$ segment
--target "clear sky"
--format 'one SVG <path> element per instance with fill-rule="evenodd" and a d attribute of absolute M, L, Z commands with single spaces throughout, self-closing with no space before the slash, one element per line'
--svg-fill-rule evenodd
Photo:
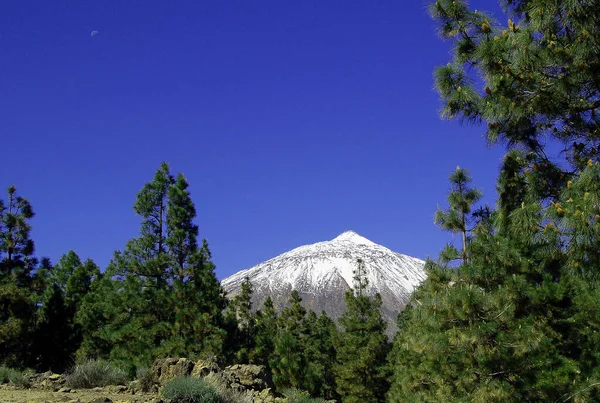
<path fill-rule="evenodd" d="M 188 178 L 202 238 L 209 240 L 219 279 L 300 245 L 330 239 L 349 228 L 393 250 L 417 257 L 435 256 L 451 236 L 439 231 L 432 221 L 437 204 L 445 205 L 448 175 L 457 165 L 468 168 L 491 204 L 495 199 L 495 179 L 503 149 L 486 147 L 482 129 L 439 120 L 440 99 L 433 88 L 433 69 L 449 61 L 449 46 L 437 37 L 434 24 L 426 14 L 426 1 L 366 0 L 89 1 L 21 0 L 0 3 L 0 185 L 2 192 L 13 183 L 31 202 L 37 214 L 31 223 L 38 256 L 48 256 L 54 261 L 71 249 L 105 267 L 114 253 L 139 232 L 139 220 L 132 211 L 135 196 L 163 160 Z M 481 8 L 497 2 L 479 1 Z"/>

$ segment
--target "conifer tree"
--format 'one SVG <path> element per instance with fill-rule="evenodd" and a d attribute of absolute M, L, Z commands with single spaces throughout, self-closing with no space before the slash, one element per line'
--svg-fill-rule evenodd
<path fill-rule="evenodd" d="M 389 396 L 391 402 L 427 400 L 457 400 L 466 399 L 498 401 L 553 401 L 575 395 L 595 399 L 597 391 L 590 387 L 598 374 L 595 368 L 598 361 L 589 354 L 598 338 L 588 329 L 597 327 L 600 322 L 598 312 L 587 305 L 591 295 L 598 295 L 597 283 L 584 281 L 572 274 L 574 268 L 587 265 L 587 258 L 595 259 L 595 248 L 582 260 L 576 259 L 583 233 L 589 234 L 588 241 L 595 242 L 592 205 L 585 202 L 600 197 L 599 186 L 588 179 L 583 179 L 585 190 L 577 197 L 575 189 L 582 183 L 578 180 L 565 188 L 558 200 L 545 210 L 539 200 L 533 174 L 523 169 L 528 164 L 521 152 L 511 152 L 502 163 L 511 173 L 501 172 L 498 185 L 500 197 L 494 226 L 477 226 L 473 240 L 468 246 L 469 262 L 453 270 L 427 262 L 428 278 L 413 296 L 413 306 L 402 314 L 401 330 L 396 340 L 394 382 Z M 593 164 L 581 173 L 584 178 L 598 168 Z M 581 225 L 579 235 L 576 222 L 567 222 L 572 215 Z M 574 250 L 565 249 L 565 242 Z"/>
<path fill-rule="evenodd" d="M 82 341 L 76 353 L 77 360 L 82 361 L 94 358 L 109 359 L 113 346 L 111 333 L 122 303 L 120 297 L 118 288 L 121 283 L 111 279 L 113 267 L 109 267 L 105 272 L 98 275 L 93 279 L 90 286 L 90 290 L 82 299 L 80 307 L 77 311 L 75 318 L 77 325 L 81 327 L 82 335 Z"/>
<path fill-rule="evenodd" d="M 179 174 L 169 190 L 167 221 L 168 230 L 166 244 L 173 263 L 173 272 L 175 319 L 174 339 L 170 341 L 172 346 L 177 346 L 175 350 L 170 349 L 169 354 L 188 355 L 193 357 L 201 353 L 219 353 L 225 337 L 224 331 L 220 328 L 222 320 L 221 313 L 225 306 L 225 298 L 215 274 L 208 243 L 204 239 L 201 247 L 197 245 L 198 226 L 193 223 L 196 211 L 188 190 L 189 185 L 183 175 Z"/>
<path fill-rule="evenodd" d="M 256 320 L 255 315 L 252 311 L 252 302 L 253 286 L 249 279 L 245 278 L 240 287 L 240 293 L 234 296 L 228 307 L 228 317 L 233 326 L 230 330 L 231 334 L 231 339 L 229 348 L 235 352 L 234 362 L 239 363 L 250 363 L 252 360 L 252 353 L 255 347 L 256 325 Z M 269 337 L 273 337 L 272 333 Z"/>
<path fill-rule="evenodd" d="M 301 304 L 302 300 L 297 290 L 293 290 L 290 296 L 289 302 L 289 306 L 282 311 L 278 319 L 278 332 L 275 340 L 273 353 L 269 365 L 273 372 L 273 381 L 278 389 L 292 388 L 305 389 L 306 381 L 307 362 L 304 353 L 302 326 L 306 314 L 306 310 Z"/>
<path fill-rule="evenodd" d="M 597 79 L 600 51 L 598 45 L 600 34 L 598 10 L 599 0 L 552 2 L 537 0 L 520 0 L 501 3 L 505 12 L 504 21 L 497 21 L 481 10 L 471 10 L 465 0 L 437 0 L 430 5 L 430 12 L 440 29 L 440 35 L 453 44 L 453 56 L 451 62 L 435 71 L 436 85 L 443 101 L 443 116 L 467 121 L 487 123 L 487 137 L 491 143 L 504 142 L 511 148 L 516 147 L 532 154 L 531 167 L 540 173 L 538 187 L 544 197 L 556 197 L 571 169 L 567 166 L 553 162 L 545 146 L 546 138 L 559 143 L 565 147 L 564 155 L 576 171 L 582 170 L 589 159 L 597 161 L 600 142 L 598 135 L 600 84 Z"/>
<path fill-rule="evenodd" d="M 369 296 L 367 289 L 368 281 L 366 267 L 360 258 L 354 271 L 354 288 L 346 292 L 345 297 L 347 310 L 342 316 L 339 321 L 341 329 L 336 338 L 337 363 L 335 369 L 337 384 L 337 390 L 344 403 L 373 402 L 379 402 L 383 401 L 388 388 L 387 375 L 387 355 L 391 347 L 385 334 L 386 324 L 381 315 L 380 309 L 382 304 L 382 300 L 380 295 Z"/>
<path fill-rule="evenodd" d="M 34 244 L 29 236 L 31 228 L 30 221 L 35 214 L 28 200 L 18 195 L 15 187 L 10 185 L 6 201 L 0 200 L 0 362 L 13 366 L 23 366 L 28 360 L 32 332 L 34 324 L 36 296 L 34 294 L 35 279 L 32 273 L 37 263 L 33 255 L 34 251 Z"/>
<path fill-rule="evenodd" d="M 318 317 L 314 311 L 309 311 L 303 322 L 304 332 L 305 338 L 303 342 L 304 346 L 304 353 L 307 363 L 306 389 L 312 396 L 319 397 L 329 400 L 337 400 L 339 396 L 336 391 L 336 382 L 334 370 L 336 362 L 336 352 L 334 344 L 334 340 L 337 335 L 337 331 L 335 323 L 324 311 Z"/>
<path fill-rule="evenodd" d="M 36 368 L 43 371 L 50 370 L 57 373 L 63 373 L 74 361 L 74 354 L 80 341 L 78 334 L 74 333 L 73 320 L 73 312 L 66 302 L 64 291 L 55 283 L 51 283 L 45 294 L 43 304 L 40 309 L 38 322 L 36 326 L 33 344 L 33 351 L 35 355 L 32 360 L 35 364 Z"/>
<path fill-rule="evenodd" d="M 75 322 L 75 317 L 82 300 L 90 290 L 92 279 L 99 274 L 99 268 L 89 259 L 82 263 L 79 257 L 73 250 L 61 257 L 56 265 L 49 270 L 45 280 L 46 288 L 42 296 L 34 337 L 32 349 L 34 356 L 32 363 L 37 369 L 45 371 L 50 369 L 56 372 L 62 372 L 75 361 L 75 353 L 81 344 L 83 336 L 81 326 Z"/>
<path fill-rule="evenodd" d="M 150 365 L 155 357 L 170 355 L 183 355 L 194 357 L 201 353 L 220 351 L 225 336 L 223 331 L 221 313 L 225 306 L 224 294 L 216 277 L 207 242 L 197 245 L 198 227 L 192 222 L 197 214 L 188 189 L 188 181 L 180 173 L 176 178 L 171 175 L 168 164 L 163 163 L 156 172 L 154 180 L 146 184 L 138 194 L 133 210 L 142 218 L 140 236 L 128 242 L 123 252 L 116 252 L 104 276 L 91 286 L 93 292 L 105 291 L 104 299 L 91 296 L 84 298 L 78 320 L 84 330 L 85 337 L 79 356 L 105 354 L 108 347 L 110 358 L 124 362 L 133 373 L 135 367 Z"/>
<path fill-rule="evenodd" d="M 277 327 L 278 317 L 271 297 L 269 295 L 263 303 L 263 308 L 256 313 L 255 338 L 255 347 L 250 356 L 250 362 L 258 364 L 268 366 L 274 350 L 274 341 L 276 337 L 278 328 Z"/>
<path fill-rule="evenodd" d="M 396 341 L 396 367 L 390 401 L 462 400 L 489 401 L 598 401 L 598 362 L 594 354 L 600 315 L 589 303 L 598 296 L 596 232 L 598 228 L 598 115 L 600 84 L 597 79 L 600 30 L 599 1 L 549 2 L 538 0 L 503 2 L 508 23 L 498 23 L 483 12 L 470 10 L 466 1 L 437 0 L 430 8 L 444 38 L 450 39 L 454 47 L 453 62 L 436 70 L 436 82 L 444 103 L 444 115 L 450 118 L 487 123 L 487 136 L 490 142 L 505 142 L 511 150 L 503 161 L 498 183 L 499 199 L 492 226 L 476 228 L 474 240 L 468 246 L 470 261 L 454 271 L 428 263 L 429 277 L 414 295 L 413 304 L 403 315 L 403 330 Z M 565 161 L 557 161 L 547 154 L 546 139 L 563 145 Z"/>
<path fill-rule="evenodd" d="M 456 169 L 449 177 L 452 187 L 448 197 L 449 208 L 445 211 L 438 209 L 435 215 L 434 222 L 443 229 L 451 232 L 460 234 L 462 238 L 462 249 L 459 256 L 466 265 L 468 259 L 467 250 L 467 246 L 469 235 L 473 228 L 469 225 L 474 221 L 471 215 L 474 203 L 481 199 L 482 195 L 477 189 L 470 187 L 471 178 L 467 170 L 461 169 L 458 165 Z M 459 254 L 454 246 L 448 244 L 442 258 L 448 261 L 457 258 Z"/>

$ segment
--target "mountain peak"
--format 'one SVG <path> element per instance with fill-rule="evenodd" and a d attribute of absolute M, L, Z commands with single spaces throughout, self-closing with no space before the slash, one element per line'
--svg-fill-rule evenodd
<path fill-rule="evenodd" d="M 356 244 L 367 245 L 375 245 L 375 243 L 363 237 L 352 230 L 349 230 L 342 233 L 332 240 L 334 242 L 348 242 Z"/>
<path fill-rule="evenodd" d="M 303 301 L 304 307 L 317 312 L 325 311 L 333 319 L 340 318 L 345 311 L 345 294 L 354 284 L 354 272 L 359 258 L 364 262 L 368 284 L 367 289 L 369 293 L 379 293 L 382 299 L 382 310 L 391 336 L 396 326 L 397 314 L 407 303 L 413 290 L 427 277 L 423 269 L 425 261 L 397 253 L 381 245 L 376 244 L 353 231 L 346 231 L 332 240 L 300 246 L 245 270 L 236 273 L 220 282 L 230 298 L 240 292 L 243 283 L 247 277 L 254 287 L 252 302 L 255 309 L 260 308 L 266 296 L 271 296 L 277 309 L 283 309 L 288 302 L 292 290 L 297 290 Z"/>

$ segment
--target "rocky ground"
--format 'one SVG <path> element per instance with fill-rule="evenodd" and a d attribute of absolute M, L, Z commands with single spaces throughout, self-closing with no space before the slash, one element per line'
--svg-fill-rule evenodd
<path fill-rule="evenodd" d="M 0 384 L 0 403 L 161 403 L 165 402 L 160 393 L 166 383 L 177 376 L 191 376 L 205 379 L 217 389 L 225 401 L 233 403 L 282 403 L 287 400 L 277 396 L 273 391 L 273 386 L 270 374 L 264 366 L 250 365 L 234 365 L 221 369 L 215 362 L 204 360 L 194 362 L 184 358 L 170 358 L 155 361 L 145 380 L 131 382 L 127 385 L 119 385 L 86 389 L 73 389 L 69 388 L 63 375 L 49 373 L 29 375 L 29 389 L 7 384 Z"/>
<path fill-rule="evenodd" d="M 106 388 L 86 390 L 64 390 L 59 392 L 55 392 L 50 390 L 30 389 L 20 389 L 13 386 L 4 385 L 0 385 L 0 402 L 3 403 L 99 403 L 158 403 L 164 401 L 156 394 L 136 394 L 126 393 L 115 391 L 111 391 Z"/>

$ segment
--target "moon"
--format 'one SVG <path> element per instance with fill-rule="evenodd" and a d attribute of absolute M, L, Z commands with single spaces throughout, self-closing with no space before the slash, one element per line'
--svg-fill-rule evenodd
<path fill-rule="evenodd" d="M 92 37 L 94 37 L 98 35 L 99 33 L 99 31 L 97 30 L 93 30 L 90 35 Z"/>

